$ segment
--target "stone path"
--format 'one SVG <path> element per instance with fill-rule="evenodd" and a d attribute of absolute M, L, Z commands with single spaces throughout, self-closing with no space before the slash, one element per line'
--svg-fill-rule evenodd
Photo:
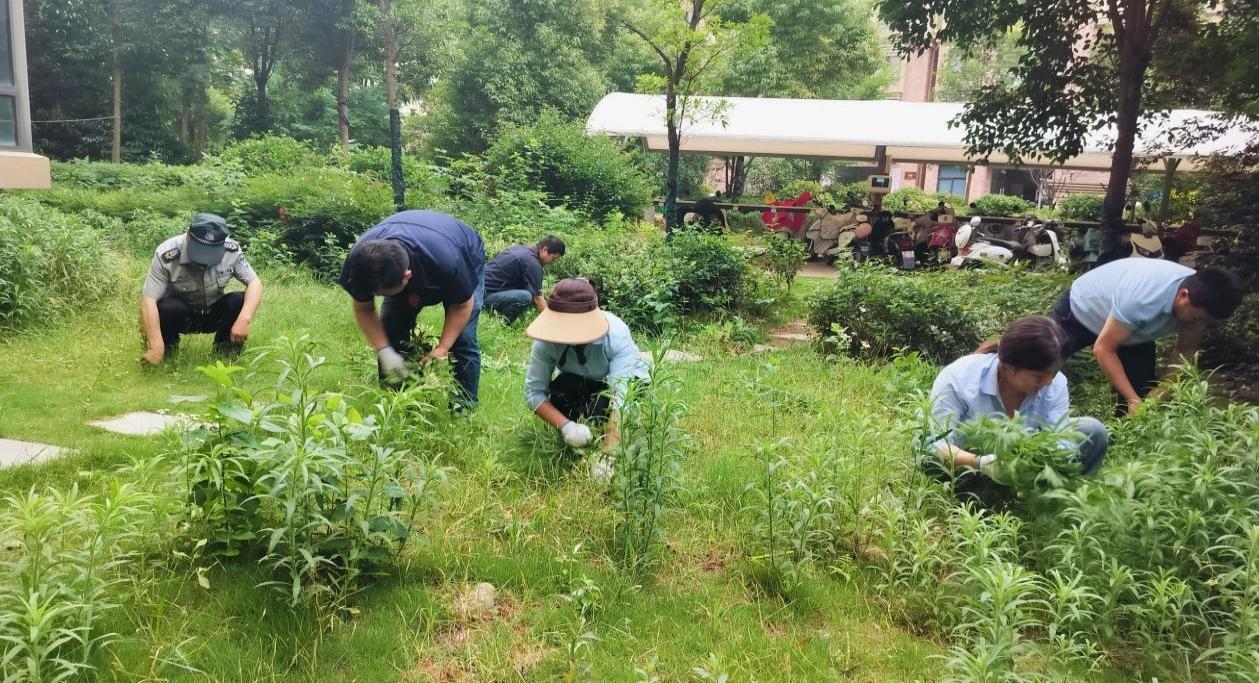
<path fill-rule="evenodd" d="M 195 423 L 189 416 L 141 411 L 89 422 L 89 425 L 114 433 L 131 436 L 154 436 L 170 429 L 185 429 L 195 427 Z M 8 439 L 0 439 L 0 469 L 44 462 L 70 454 L 73 450 L 53 445 Z"/>
<path fill-rule="evenodd" d="M 799 277 L 822 278 L 826 278 L 833 279 L 838 277 L 837 270 L 833 267 L 819 261 L 805 263 L 798 274 Z"/>
<path fill-rule="evenodd" d="M 52 445 L 6 439 L 0 439 L 0 467 L 14 467 L 29 464 L 39 463 L 68 454 L 70 450 Z"/>
<path fill-rule="evenodd" d="M 815 338 L 815 334 L 811 326 L 804 320 L 798 320 L 771 331 L 770 340 L 772 344 L 780 348 L 797 344 L 810 342 Z"/>
<path fill-rule="evenodd" d="M 93 421 L 90 425 L 118 434 L 136 436 L 151 436 L 159 434 L 169 429 L 181 426 L 191 426 L 191 421 L 184 416 L 141 411 L 124 414 L 117 417 Z"/>

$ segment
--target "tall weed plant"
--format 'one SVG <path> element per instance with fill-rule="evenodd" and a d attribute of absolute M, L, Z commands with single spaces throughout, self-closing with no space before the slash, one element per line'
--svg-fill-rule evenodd
<path fill-rule="evenodd" d="M 164 533 L 159 491 L 153 486 L 152 469 L 141 465 L 123 469 L 118 476 L 106 480 L 100 492 L 89 492 L 73 485 L 66 491 L 31 491 L 4 500 L 0 533 L 4 548 L 0 550 L 0 673 L 5 681 L 79 681 L 90 675 L 95 653 L 119 635 L 103 629 L 104 617 L 125 598 L 135 562 L 155 535 Z"/>
<path fill-rule="evenodd" d="M 611 490 L 616 517 L 615 540 L 620 552 L 622 565 L 635 573 L 645 573 L 659 561 L 665 533 L 662 517 L 678 487 L 680 470 L 686 447 L 686 437 L 681 425 L 686 410 L 680 395 L 677 376 L 664 359 L 667 347 L 661 345 L 652 351 L 656 359 L 647 381 L 630 383 L 617 414 L 622 441 L 616 446 Z"/>
<path fill-rule="evenodd" d="M 1141 652 L 1138 661 L 1120 660 L 1143 676 L 1256 681 L 1259 646 L 1259 436 L 1259 407 L 1221 404 L 1210 396 L 1204 375 L 1188 367 L 1166 401 L 1153 401 L 1133 418 L 1114 423 L 1107 463 L 1097 476 L 1041 492 L 1043 505 L 1016 506 L 1000 514 L 957 505 L 942 486 L 919 476 L 900 500 L 877 499 L 879 525 L 873 541 L 882 546 L 884 559 L 876 563 L 885 594 L 908 618 L 953 636 L 954 646 L 945 657 L 949 670 L 958 680 L 1023 680 L 1046 667 L 1060 673 L 1098 667 L 1110 652 Z M 1029 482 L 1043 489 L 1044 479 L 1030 466 Z"/>
<path fill-rule="evenodd" d="M 350 398 L 318 387 L 317 374 L 324 361 L 309 338 L 281 338 L 274 346 L 257 351 L 249 369 L 219 364 L 201 370 L 222 388 L 206 409 L 207 427 L 189 436 L 184 450 L 176 455 L 177 469 L 187 492 L 190 533 L 210 557 L 257 556 L 272 574 L 268 582 L 293 606 L 306 604 L 331 614 L 347 609 L 366 579 L 398 556 L 416 531 L 436 487 L 446 479 L 448 470 L 433 463 L 422 449 L 436 438 L 419 427 L 434 425 L 449 382 L 431 374 L 395 392 L 378 393 L 362 413 Z M 260 391 L 247 388 L 254 380 L 269 377 L 272 381 Z"/>
<path fill-rule="evenodd" d="M 4 196 L 0 198 L 0 329 L 18 329 L 36 321 L 50 321 L 72 312 L 80 311 L 115 292 L 121 275 L 118 264 L 95 230 L 80 217 L 47 207 L 24 197 Z"/>

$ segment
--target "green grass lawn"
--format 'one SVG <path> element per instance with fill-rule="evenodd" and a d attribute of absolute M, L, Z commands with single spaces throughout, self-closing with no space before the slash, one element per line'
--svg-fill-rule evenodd
<path fill-rule="evenodd" d="M 144 588 L 109 615 L 105 628 L 120 635 L 97 655 L 98 676 L 105 680 L 549 680 L 573 674 L 579 680 L 690 680 L 695 666 L 728 673 L 732 680 L 920 680 L 938 677 L 940 644 L 891 617 L 860 572 L 819 569 L 787 598 L 765 591 L 747 569 L 744 489 L 758 474 L 755 445 L 783 435 L 800 444 L 823 438 L 839 443 L 851 432 L 888 419 L 897 381 L 893 371 L 851 363 L 827 363 L 806 345 L 771 354 L 733 354 L 710 335 L 693 333 L 691 346 L 705 361 L 679 365 L 691 441 L 683 473 L 683 491 L 665 517 L 665 559 L 649 579 L 634 582 L 608 557 L 613 518 L 603 491 L 589 479 L 584 461 L 554 462 L 539 449 L 538 423 L 523 403 L 522 382 L 529 344 L 521 330 L 485 315 L 480 332 L 485 358 L 479 411 L 447 425 L 449 446 L 438 460 L 454 468 L 437 509 L 396 567 L 355 598 L 356 616 L 326 628 L 318 615 L 290 608 L 266 586 L 262 570 L 247 560 L 214 565 L 204 589 L 186 563 L 156 557 L 132 578 Z M 176 409 L 169 396 L 207 393 L 213 388 L 195 367 L 212 361 L 208 337 L 191 337 L 175 358 L 159 369 L 141 369 L 136 304 L 129 294 L 0 343 L 0 437 L 42 441 L 75 449 L 78 453 L 55 462 L 0 472 L 0 491 L 9 496 L 36 487 L 93 486 L 133 458 L 153 458 L 169 446 L 165 439 L 116 436 L 85 425 L 87 421 L 137 410 Z M 354 395 L 374 383 L 374 358 L 351 321 L 348 297 L 333 287 L 296 277 L 270 284 L 250 340 L 254 348 L 283 335 L 311 334 L 331 361 L 321 370 L 320 383 Z M 453 606 L 466 587 L 485 580 L 499 589 L 495 616 L 473 620 L 460 618 Z M 600 586 L 600 609 L 584 624 L 565 596 L 575 570 Z M 772 405 L 749 393 L 747 383 L 756 376 L 779 393 Z M 881 459 L 904 450 L 890 442 L 861 453 L 877 471 Z M 797 296 L 821 285 L 802 278 L 793 289 Z M 438 312 L 429 311 L 423 321 L 435 330 Z"/>

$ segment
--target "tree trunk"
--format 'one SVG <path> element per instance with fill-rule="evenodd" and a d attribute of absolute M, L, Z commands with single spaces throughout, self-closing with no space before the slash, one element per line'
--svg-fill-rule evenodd
<path fill-rule="evenodd" d="M 393 191 L 395 207 L 400 211 L 405 208 L 405 186 L 402 168 L 402 151 L 401 122 L 397 99 L 397 42 L 396 29 L 390 13 L 391 0 L 379 0 L 378 6 L 382 15 L 382 29 L 385 63 L 385 76 L 390 125 L 391 167 L 391 183 Z"/>
<path fill-rule="evenodd" d="M 118 0 L 112 0 L 110 20 L 111 26 L 113 98 L 113 124 L 111 154 L 111 161 L 116 164 L 121 162 L 122 88 L 123 68 L 121 58 L 121 49 L 118 43 L 119 38 L 118 33 Z"/>
<path fill-rule="evenodd" d="M 734 202 L 743 195 L 746 182 L 748 168 L 752 160 L 745 156 L 737 156 L 732 158 L 732 168 L 729 180 L 727 186 L 727 191 Z"/>
<path fill-rule="evenodd" d="M 113 51 L 113 124 L 111 151 L 111 162 L 120 164 L 121 158 L 122 118 L 122 86 L 123 70 L 118 46 Z"/>
<path fill-rule="evenodd" d="M 337 103 L 339 141 L 343 150 L 348 152 L 350 143 L 350 125 L 348 111 L 348 93 L 351 67 L 354 50 L 354 34 L 352 30 L 346 29 L 341 60 L 338 70 Z"/>
<path fill-rule="evenodd" d="M 1120 38 L 1120 55 L 1116 137 L 1106 194 L 1103 202 L 1101 219 L 1102 241 L 1098 265 L 1123 257 L 1124 237 L 1123 211 L 1133 162 L 1138 123 L 1141 109 L 1143 79 L 1150 60 L 1149 50 L 1135 45 L 1138 39 L 1129 35 Z"/>
<path fill-rule="evenodd" d="M 1180 163 L 1180 158 L 1169 157 L 1164 160 L 1165 170 L 1163 181 L 1161 201 L 1159 213 L 1159 219 L 1162 223 L 1168 220 L 1170 205 L 1170 197 L 1172 192 L 1174 177 L 1176 171 Z"/>
<path fill-rule="evenodd" d="M 678 175 L 680 156 L 680 137 L 677 116 L 677 96 L 674 83 L 670 81 L 667 85 L 666 94 L 666 117 L 668 145 L 669 145 L 666 170 L 665 207 L 666 238 L 671 237 L 674 229 L 678 223 L 677 201 L 678 185 Z"/>
<path fill-rule="evenodd" d="M 267 95 L 268 77 L 259 72 L 255 72 L 256 104 L 256 126 L 259 132 L 268 132 L 271 128 L 271 121 L 268 94 Z"/>

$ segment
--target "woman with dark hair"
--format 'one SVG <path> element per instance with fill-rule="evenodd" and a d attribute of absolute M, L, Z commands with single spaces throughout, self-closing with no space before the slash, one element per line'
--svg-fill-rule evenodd
<path fill-rule="evenodd" d="M 985 343 L 972 354 L 962 357 L 943 369 L 935 381 L 931 392 L 933 420 L 936 432 L 928 448 L 933 456 L 924 463 L 932 474 L 957 481 L 959 494 L 974 486 L 977 472 L 985 480 L 994 480 L 996 455 L 967 451 L 961 436 L 954 428 L 960 424 L 976 421 L 983 416 L 1021 416 L 1030 428 L 1040 430 L 1065 426 L 1084 435 L 1084 440 L 1077 446 L 1063 442 L 1069 456 L 1079 461 L 1083 474 L 1092 474 L 1102 463 L 1108 443 L 1108 433 L 1102 422 L 1090 417 L 1068 418 L 1069 404 L 1067 381 L 1061 373 L 1065 335 L 1058 323 L 1046 316 L 1029 316 L 1016 321 L 1009 326 L 999 340 Z"/>

